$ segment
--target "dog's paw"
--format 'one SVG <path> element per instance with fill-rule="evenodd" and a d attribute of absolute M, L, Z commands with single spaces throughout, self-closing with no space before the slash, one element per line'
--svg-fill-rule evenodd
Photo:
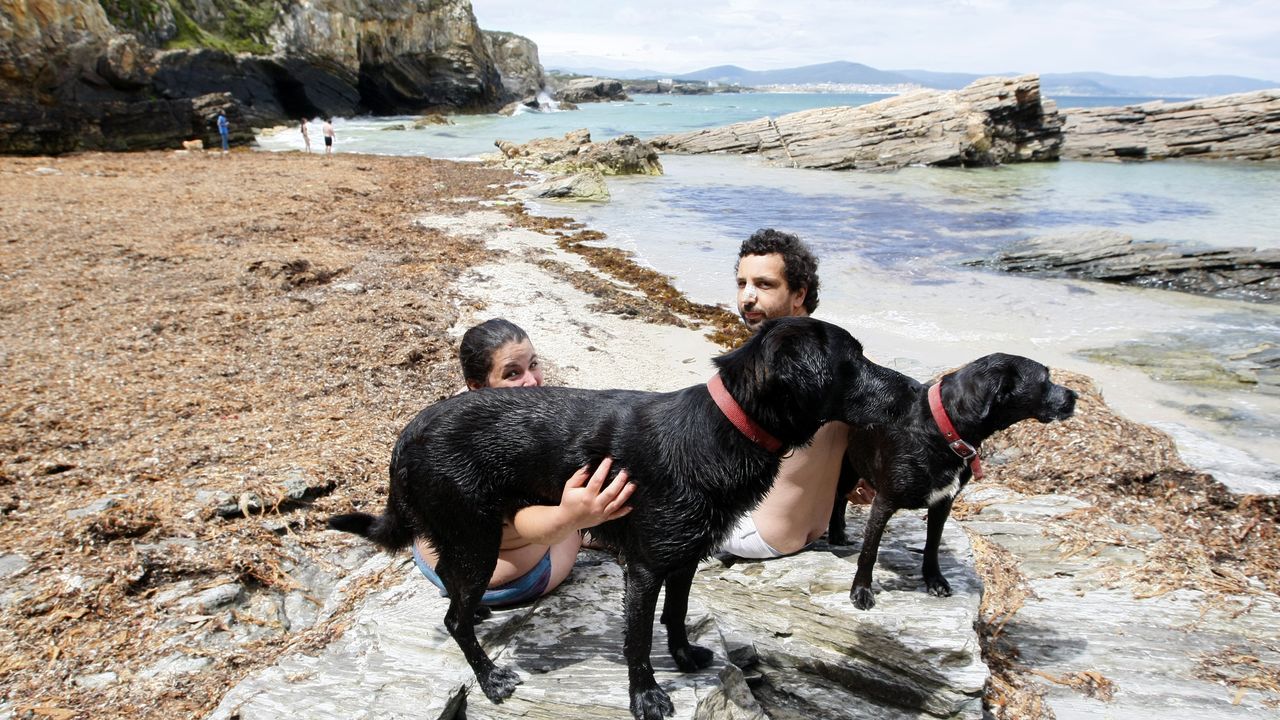
<path fill-rule="evenodd" d="M 861 610 L 869 610 L 875 606 L 874 594 L 871 588 L 855 586 L 850 593 L 850 597 L 855 607 Z"/>
<path fill-rule="evenodd" d="M 944 577 L 940 574 L 935 576 L 925 578 L 926 587 L 929 594 L 938 597 L 948 597 L 952 595 L 952 588 Z"/>
<path fill-rule="evenodd" d="M 714 653 L 707 648 L 695 645 L 689 645 L 685 648 L 677 649 L 672 651 L 672 656 L 679 670 L 686 673 L 695 672 L 709 666 L 714 658 Z"/>
<path fill-rule="evenodd" d="M 637 720 L 661 720 L 665 717 L 674 714 L 674 706 L 666 692 L 659 687 L 655 687 L 632 694 L 630 704 L 633 717 Z"/>
<path fill-rule="evenodd" d="M 516 686 L 522 682 L 516 673 L 508 667 L 494 667 L 486 676 L 477 678 L 482 690 L 487 698 L 495 703 L 499 703 L 513 693 Z"/>

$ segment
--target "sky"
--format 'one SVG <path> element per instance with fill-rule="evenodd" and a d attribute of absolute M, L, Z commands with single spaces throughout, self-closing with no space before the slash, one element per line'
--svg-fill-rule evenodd
<path fill-rule="evenodd" d="M 544 67 L 592 67 L 616 70 L 643 69 L 677 74 L 730 63 L 751 70 L 770 70 L 836 61 L 858 62 L 883 70 L 919 69 L 946 72 L 992 73 L 1017 72 L 1055 73 L 1083 71 L 1163 77 L 1231 74 L 1280 82 L 1280 0 L 799 0 L 648 0 L 641 2 L 606 0 L 471 0 L 481 29 L 511 31 L 535 41 Z"/>

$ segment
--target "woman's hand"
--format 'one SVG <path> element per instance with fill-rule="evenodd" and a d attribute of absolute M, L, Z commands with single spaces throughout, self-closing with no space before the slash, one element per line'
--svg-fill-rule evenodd
<path fill-rule="evenodd" d="M 565 485 L 559 506 L 572 530 L 580 530 L 625 516 L 633 509 L 625 504 L 635 490 L 624 468 L 606 487 L 604 483 L 612 466 L 612 458 L 606 457 L 588 479 L 589 466 L 585 466 L 577 471 Z"/>
<path fill-rule="evenodd" d="M 515 513 L 512 523 L 517 533 L 528 542 L 549 545 L 556 544 L 574 532 L 625 516 L 633 509 L 625 504 L 635 490 L 624 468 L 606 487 L 604 483 L 612 467 L 612 458 L 605 457 L 593 473 L 589 473 L 590 465 L 579 469 L 565 484 L 560 502 L 558 506 L 535 505 L 523 508 Z"/>

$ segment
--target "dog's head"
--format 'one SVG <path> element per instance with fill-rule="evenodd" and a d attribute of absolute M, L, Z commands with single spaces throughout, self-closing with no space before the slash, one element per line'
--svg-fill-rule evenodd
<path fill-rule="evenodd" d="M 944 402 L 961 435 L 975 442 L 1026 418 L 1045 423 L 1068 418 L 1073 414 L 1077 395 L 1074 391 L 1052 382 L 1048 367 L 1024 357 L 997 353 L 988 355 L 970 363 L 946 378 L 942 388 Z"/>
<path fill-rule="evenodd" d="M 835 419 L 857 425 L 884 423 L 906 411 L 902 401 L 910 395 L 903 391 L 911 381 L 900 374 L 869 362 L 864 356 L 861 344 L 847 331 L 835 325 L 810 318 L 788 317 L 767 321 L 747 343 L 715 360 L 728 391 L 752 418 L 790 447 L 807 443 L 822 424 Z"/>

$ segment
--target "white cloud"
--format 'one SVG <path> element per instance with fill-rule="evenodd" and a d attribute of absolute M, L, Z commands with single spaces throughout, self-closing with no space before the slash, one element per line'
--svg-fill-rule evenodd
<path fill-rule="evenodd" d="M 736 64 L 751 69 L 771 69 L 840 60 L 859 62 L 883 69 L 917 68 L 960 72 L 1055 72 L 1086 71 L 1163 76 L 1234 74 L 1280 81 L 1280 6 L 1273 0 L 1072 0 L 1039 3 L 1028 0 L 824 0 L 785 4 L 772 0 L 653 0 L 634 2 L 563 0 L 532 3 L 527 0 L 471 0 L 481 28 L 516 32 L 537 42 L 543 59 L 592 57 L 617 68 L 642 67 L 681 73 L 718 64 Z"/>

